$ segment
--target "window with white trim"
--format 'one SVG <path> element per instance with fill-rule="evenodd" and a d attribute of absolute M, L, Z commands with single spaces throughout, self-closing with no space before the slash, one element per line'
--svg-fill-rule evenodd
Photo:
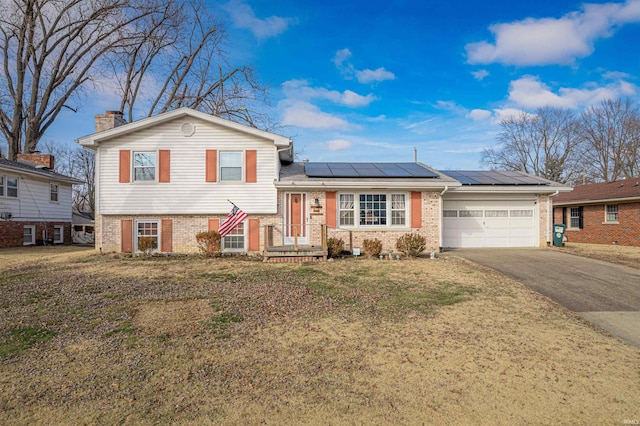
<path fill-rule="evenodd" d="M 51 182 L 50 187 L 50 201 L 53 202 L 57 203 L 59 200 L 59 185 Z"/>
<path fill-rule="evenodd" d="M 339 197 L 338 209 L 339 225 L 342 226 L 354 226 L 355 217 L 354 208 L 354 194 L 340 194 Z"/>
<path fill-rule="evenodd" d="M 458 215 L 458 211 L 456 210 L 443 210 L 443 217 L 457 217 Z"/>
<path fill-rule="evenodd" d="M 222 241 L 222 246 L 223 250 L 228 251 L 245 251 L 245 222 L 242 222 L 225 236 Z"/>
<path fill-rule="evenodd" d="M 136 244 L 135 251 L 141 251 L 141 240 L 146 239 L 142 244 L 142 248 L 149 239 L 154 251 L 158 250 L 159 246 L 159 221 L 136 221 L 136 238 L 135 242 Z"/>
<path fill-rule="evenodd" d="M 338 218 L 340 226 L 368 227 L 371 226 L 392 227 L 407 226 L 408 211 L 407 194 L 401 193 L 370 193 L 350 194 L 339 194 L 338 205 Z"/>
<path fill-rule="evenodd" d="M 570 210 L 570 215 L 569 228 L 572 228 L 579 229 L 580 227 L 582 213 L 582 209 L 579 207 L 571 207 Z"/>
<path fill-rule="evenodd" d="M 53 233 L 53 242 L 56 243 L 63 243 L 64 241 L 64 226 L 60 225 L 58 225 L 53 227 L 54 232 Z"/>
<path fill-rule="evenodd" d="M 484 215 L 485 213 L 485 217 L 490 218 L 501 218 L 508 217 L 509 215 L 509 211 L 507 210 L 485 210 Z"/>
<path fill-rule="evenodd" d="M 227 152 L 223 151 L 219 153 L 220 181 L 243 181 L 243 152 Z"/>
<path fill-rule="evenodd" d="M 133 157 L 134 181 L 150 181 L 152 182 L 156 180 L 156 152 L 134 152 Z"/>
<path fill-rule="evenodd" d="M 483 210 L 459 210 L 459 217 L 463 218 L 483 217 Z"/>
<path fill-rule="evenodd" d="M 617 223 L 618 221 L 618 205 L 606 205 L 605 223 L 606 222 L 611 223 Z"/>
<path fill-rule="evenodd" d="M 7 197 L 16 198 L 18 197 L 18 178 L 7 176 L 6 179 L 6 195 Z"/>
<path fill-rule="evenodd" d="M 5 192 L 5 181 L 4 176 L 0 175 L 0 197 L 3 197 Z"/>
<path fill-rule="evenodd" d="M 35 226 L 33 225 L 28 225 L 23 227 L 23 245 L 34 245 L 35 243 Z"/>
<path fill-rule="evenodd" d="M 520 210 L 510 210 L 510 217 L 533 217 L 533 210 L 531 209 L 524 209 Z"/>

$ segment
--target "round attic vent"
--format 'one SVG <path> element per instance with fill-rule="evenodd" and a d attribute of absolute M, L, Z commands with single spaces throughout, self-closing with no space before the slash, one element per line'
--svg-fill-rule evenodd
<path fill-rule="evenodd" d="M 185 137 L 189 137 L 193 135 L 194 134 L 196 129 L 194 124 L 190 122 L 186 122 L 181 125 L 181 130 L 183 134 Z"/>

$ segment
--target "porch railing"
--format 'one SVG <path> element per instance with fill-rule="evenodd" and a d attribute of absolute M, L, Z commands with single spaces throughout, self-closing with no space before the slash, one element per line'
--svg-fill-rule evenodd
<path fill-rule="evenodd" d="M 268 225 L 263 225 L 264 233 L 265 250 L 272 249 L 278 247 L 292 246 L 294 251 L 311 248 L 318 248 L 323 250 L 327 249 L 327 224 L 309 224 L 305 225 L 305 237 L 300 236 L 301 225 L 279 225 L 270 224 Z M 306 239 L 307 244 L 300 244 L 300 239 Z M 287 244 L 285 239 L 291 239 L 293 244 Z M 291 233 L 286 233 L 288 227 Z"/>

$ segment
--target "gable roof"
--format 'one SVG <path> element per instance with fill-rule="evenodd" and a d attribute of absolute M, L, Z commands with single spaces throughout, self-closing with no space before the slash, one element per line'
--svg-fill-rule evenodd
<path fill-rule="evenodd" d="M 82 181 L 62 174 L 57 173 L 49 169 L 38 166 L 33 163 L 25 161 L 11 161 L 4 158 L 0 158 L 0 170 L 6 170 L 16 172 L 25 173 L 29 175 L 44 178 L 51 180 L 72 184 L 79 184 L 83 183 Z"/>
<path fill-rule="evenodd" d="M 108 130 L 81 137 L 76 140 L 80 145 L 91 148 L 95 147 L 100 143 L 110 139 L 155 126 L 178 118 L 191 117 L 208 122 L 212 124 L 252 135 L 267 140 L 272 141 L 276 146 L 281 148 L 292 147 L 292 139 L 254 128 L 189 108 L 184 107 L 178 109 L 118 126 Z"/>
<path fill-rule="evenodd" d="M 640 177 L 608 182 L 582 185 L 574 187 L 573 192 L 569 193 L 560 194 L 554 197 L 553 201 L 555 205 L 589 203 L 603 202 L 608 201 L 630 201 L 635 199 L 640 200 Z"/>

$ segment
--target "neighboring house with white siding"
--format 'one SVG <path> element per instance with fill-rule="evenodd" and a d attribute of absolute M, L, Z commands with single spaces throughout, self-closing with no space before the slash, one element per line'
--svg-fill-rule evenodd
<path fill-rule="evenodd" d="M 0 247 L 10 247 L 48 243 L 58 244 L 71 242 L 72 205 L 72 185 L 82 183 L 79 180 L 53 172 L 53 156 L 46 154 L 21 154 L 16 162 L 0 158 Z"/>
<path fill-rule="evenodd" d="M 394 251 L 397 238 L 409 232 L 421 234 L 427 241 L 427 247 L 438 250 L 449 242 L 478 245 L 489 244 L 538 246 L 547 241 L 548 195 L 569 187 L 523 174 L 499 175 L 498 180 L 465 182 L 419 163 L 293 163 L 293 142 L 288 138 L 259 130 L 190 109 L 182 108 L 128 124 L 124 123 L 119 112 L 96 115 L 96 133 L 77 139 L 81 145 L 96 152 L 96 248 L 104 252 L 136 252 L 139 238 L 152 237 L 161 252 L 197 252 L 195 237 L 198 232 L 217 229 L 231 209 L 230 200 L 249 215 L 243 224 L 223 240 L 224 251 L 259 252 L 265 249 L 268 234 L 270 244 L 319 245 L 325 228 L 329 237 L 335 236 L 345 240 L 348 249 L 359 247 L 364 239 L 380 238 L 385 252 Z M 463 237 L 478 232 L 488 235 L 471 240 Z M 495 238 L 495 227 L 514 227 L 496 233 L 507 238 Z M 527 227 L 527 238 L 515 238 Z M 459 221 L 451 221 L 454 209 Z M 487 205 L 477 204 L 483 200 L 490 201 Z"/>

